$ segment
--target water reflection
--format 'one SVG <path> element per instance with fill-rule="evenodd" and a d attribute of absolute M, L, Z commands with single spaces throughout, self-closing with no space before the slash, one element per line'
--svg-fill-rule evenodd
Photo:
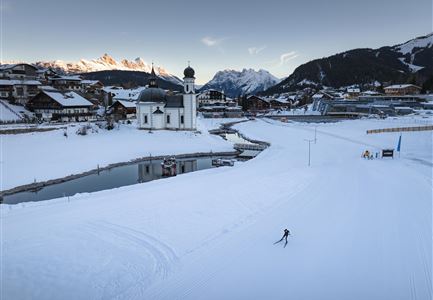
<path fill-rule="evenodd" d="M 93 174 L 65 182 L 44 187 L 36 191 L 30 191 L 18 193 L 12 195 L 4 196 L 2 203 L 9 204 L 13 204 L 31 201 L 39 201 L 74 195 L 78 193 L 93 192 L 150 181 L 163 178 L 161 164 L 162 160 L 152 160 L 123 166 L 115 167 L 111 169 L 102 171 L 97 174 Z M 196 158 L 182 159 L 177 159 L 177 174 L 179 175 L 204 169 L 213 168 L 211 160 L 219 157 L 215 156 L 209 156 Z"/>

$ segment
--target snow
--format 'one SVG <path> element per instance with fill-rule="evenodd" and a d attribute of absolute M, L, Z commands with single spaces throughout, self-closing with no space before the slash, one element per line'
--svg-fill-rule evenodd
<path fill-rule="evenodd" d="M 109 131 L 103 130 L 83 136 L 75 134 L 80 124 L 67 126 L 68 138 L 65 138 L 61 129 L 52 131 L 2 136 L 2 145 L 3 157 L 1 165 L 3 177 L 1 181 L 1 191 L 36 181 L 44 181 L 80 173 L 113 163 L 124 162 L 134 159 L 149 156 L 206 152 L 234 151 L 231 144 L 214 135 L 210 135 L 207 130 L 218 127 L 227 118 L 219 122 L 199 124 L 203 134 L 181 131 L 155 131 L 151 133 L 142 130 L 138 130 L 136 124 L 122 125 L 117 129 Z"/>
<path fill-rule="evenodd" d="M 41 82 L 40 82 L 36 80 L 21 80 L 13 79 L 15 80 L 5 79 L 0 79 L 0 85 L 24 85 L 22 84 L 29 85 L 41 85 Z"/>
<path fill-rule="evenodd" d="M 433 46 L 433 34 L 429 34 L 429 35 L 422 37 L 416 38 L 405 43 L 394 47 L 396 50 L 404 55 L 408 54 L 413 53 L 414 49 L 419 48 L 429 48 Z"/>
<path fill-rule="evenodd" d="M 399 58 L 400 61 L 407 66 L 408 66 L 411 72 L 414 73 L 424 68 L 423 66 L 419 66 L 409 63 L 408 64 L 405 60 L 405 58 Z"/>
<path fill-rule="evenodd" d="M 34 115 L 33 114 L 22 106 L 10 104 L 7 100 L 4 100 L 0 99 L 0 120 L 3 121 L 18 121 L 22 120 L 25 116 L 31 117 Z"/>
<path fill-rule="evenodd" d="M 315 82 L 307 79 L 304 79 L 300 81 L 296 84 L 301 86 L 304 85 L 315 85 L 313 86 L 319 85 Z"/>
<path fill-rule="evenodd" d="M 228 95 L 232 97 L 236 97 L 240 95 L 249 94 L 253 94 L 265 90 L 281 81 L 266 70 L 261 69 L 257 71 L 253 69 L 244 69 L 240 71 L 228 69 L 216 73 L 212 79 L 202 87 L 203 90 L 212 89 L 223 91 Z"/>
<path fill-rule="evenodd" d="M 116 102 L 118 102 L 123 106 L 126 108 L 134 108 L 136 107 L 136 103 L 131 101 L 120 100 L 116 100 Z"/>
<path fill-rule="evenodd" d="M 416 86 L 412 84 L 398 84 L 394 85 L 388 86 L 384 88 L 385 90 L 388 89 L 394 89 L 405 88 L 413 86 Z"/>
<path fill-rule="evenodd" d="M 52 91 L 44 90 L 43 92 L 55 101 L 61 105 L 67 107 L 89 106 L 90 106 L 94 105 L 89 101 L 83 97 L 74 92 L 68 92 Z"/>
<path fill-rule="evenodd" d="M 146 87 L 140 87 L 132 89 L 125 89 L 118 87 L 114 87 L 108 86 L 110 87 L 104 87 L 103 90 L 108 93 L 108 92 L 114 94 L 114 99 L 117 100 L 124 100 L 133 101 L 137 100 L 140 94 Z"/>
<path fill-rule="evenodd" d="M 15 206 L 2 205 L 2 288 L 4 299 L 300 299 L 310 300 L 345 299 L 432 299 L 432 172 L 432 132 L 403 132 L 401 158 L 372 160 L 360 159 L 361 152 L 396 146 L 399 133 L 366 135 L 366 129 L 393 127 L 400 123 L 416 123 L 412 118 L 381 120 L 360 120 L 323 124 L 288 124 L 267 120 L 248 121 L 235 126 L 246 136 L 270 142 L 271 146 L 253 160 L 230 167 L 204 170 L 172 178 L 74 197 Z M 272 244 L 281 237 L 284 227 L 293 232 L 286 247 Z M 317 143 L 312 145 L 312 167 L 307 166 L 308 143 L 304 140 L 313 138 L 317 125 Z M 170 145 L 177 147 L 180 140 L 174 140 Z"/>

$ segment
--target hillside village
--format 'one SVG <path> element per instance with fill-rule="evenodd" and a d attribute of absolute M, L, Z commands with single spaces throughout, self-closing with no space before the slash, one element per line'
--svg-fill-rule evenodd
<path fill-rule="evenodd" d="M 148 88 L 148 85 L 129 88 L 122 86 L 105 86 L 100 80 L 89 80 L 80 75 L 69 75 L 59 74 L 51 68 L 42 69 L 30 64 L 0 64 L 0 102 L 3 108 L 0 123 L 5 124 L 11 123 L 74 122 L 105 120 L 112 122 L 135 119 L 137 103 L 141 92 Z M 302 113 L 351 117 L 359 117 L 373 115 L 381 117 L 414 113 L 416 110 L 432 108 L 433 95 L 421 93 L 421 87 L 411 84 L 391 84 L 384 86 L 378 82 L 368 85 L 355 85 L 336 89 L 327 87 L 317 89 L 305 82 L 308 86 L 292 92 L 285 92 L 272 95 L 248 94 L 233 98 L 226 95 L 223 90 L 208 89 L 197 91 L 197 111 L 206 118 L 228 118 L 269 114 L 286 115 Z M 165 90 L 174 96 L 182 92 Z"/>

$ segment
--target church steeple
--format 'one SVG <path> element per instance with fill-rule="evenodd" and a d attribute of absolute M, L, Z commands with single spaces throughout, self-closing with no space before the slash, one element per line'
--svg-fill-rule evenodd
<path fill-rule="evenodd" d="M 154 68 L 153 62 L 152 61 L 152 66 L 151 75 L 149 81 L 148 87 L 150 88 L 152 87 L 156 88 L 158 87 L 157 82 L 157 77 L 155 73 Z"/>

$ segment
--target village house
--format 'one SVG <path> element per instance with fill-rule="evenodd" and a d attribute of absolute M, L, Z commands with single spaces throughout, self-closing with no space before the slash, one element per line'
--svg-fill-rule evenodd
<path fill-rule="evenodd" d="M 392 85 L 384 88 L 385 94 L 390 95 L 415 95 L 420 93 L 421 91 L 421 87 L 411 84 L 399 84 L 395 85 Z"/>
<path fill-rule="evenodd" d="M 75 121 L 90 121 L 95 120 L 95 113 L 92 111 L 93 105 L 92 103 L 75 92 L 70 91 L 66 92 L 52 89 L 50 90 L 43 90 L 39 93 L 26 104 L 28 108 L 35 113 L 35 116 L 41 120 L 48 121 L 74 122 Z"/>
<path fill-rule="evenodd" d="M 109 113 L 113 116 L 116 121 L 118 120 L 122 120 L 134 118 L 136 117 L 136 102 L 131 101 L 119 100 L 115 100 L 115 101 L 109 108 Z"/>
<path fill-rule="evenodd" d="M 33 97 L 39 92 L 39 88 L 41 84 L 38 80 L 14 79 L 0 79 L 0 97 L 8 100 L 12 102 L 24 105 L 28 102 L 29 99 Z"/>
<path fill-rule="evenodd" d="M 111 106 L 116 100 L 131 101 L 137 101 L 138 98 L 140 94 L 146 87 L 140 87 L 133 89 L 125 89 L 121 87 L 117 86 L 106 86 L 101 89 L 101 95 L 102 101 L 106 107 Z"/>
<path fill-rule="evenodd" d="M 184 87 L 183 94 L 172 94 L 158 87 L 157 82 L 157 77 L 152 66 L 151 76 L 149 82 L 148 87 L 139 94 L 137 105 L 137 121 L 139 129 L 147 129 L 151 130 L 158 129 L 187 130 L 195 130 L 197 125 L 196 107 L 197 103 L 194 84 L 195 78 L 195 72 L 189 65 L 184 71 Z"/>
<path fill-rule="evenodd" d="M 243 109 L 247 111 L 260 111 L 269 110 L 271 106 L 270 105 L 270 100 L 253 95 L 252 95 L 243 100 L 242 103 Z"/>
<path fill-rule="evenodd" d="M 199 107 L 204 106 L 210 106 L 214 105 L 221 106 L 233 106 L 235 105 L 235 101 L 225 95 L 224 92 L 217 91 L 217 90 L 210 89 L 204 91 L 198 95 L 197 96 L 198 105 Z"/>
<path fill-rule="evenodd" d="M 83 80 L 80 82 L 81 86 L 81 92 L 89 94 L 99 95 L 101 91 L 104 86 L 99 80 Z"/>
<path fill-rule="evenodd" d="M 48 84 L 59 90 L 62 90 L 77 91 L 81 90 L 81 83 L 82 79 L 80 76 L 76 75 L 67 76 L 61 75 L 55 75 L 53 76 L 48 78 Z"/>
<path fill-rule="evenodd" d="M 23 63 L 20 63 L 16 64 L 6 64 L 0 65 L 0 78 L 7 79 L 36 80 L 38 75 L 37 73 L 38 69 L 34 66 L 29 64 Z"/>
<path fill-rule="evenodd" d="M 346 98 L 351 99 L 357 98 L 361 93 L 361 90 L 358 88 L 347 88 L 346 93 Z"/>
<path fill-rule="evenodd" d="M 271 110 L 272 109 L 290 109 L 291 107 L 291 102 L 289 98 L 280 97 L 278 98 L 273 98 L 269 100 Z"/>
<path fill-rule="evenodd" d="M 15 103 L 25 105 L 29 99 L 36 95 L 39 91 L 38 87 L 42 86 L 40 81 L 36 80 L 37 76 L 37 68 L 31 65 L 22 63 L 20 64 L 8 64 L 0 65 L 0 97 L 8 100 Z"/>
<path fill-rule="evenodd" d="M 204 118 L 238 118 L 243 117 L 244 114 L 241 107 L 237 106 L 220 106 L 214 105 L 212 106 L 204 106 L 200 108 L 200 111 Z"/>

